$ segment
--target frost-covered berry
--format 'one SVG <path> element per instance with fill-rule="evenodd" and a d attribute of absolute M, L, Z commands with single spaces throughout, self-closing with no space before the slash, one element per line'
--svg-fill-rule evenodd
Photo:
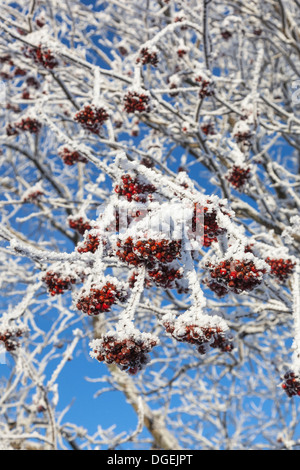
<path fill-rule="evenodd" d="M 71 277 L 72 276 L 66 276 L 64 275 L 51 270 L 50 269 L 42 279 L 43 281 L 46 285 L 49 293 L 53 296 L 57 295 L 62 294 L 67 290 L 71 289 L 72 285 L 76 283 L 76 279 Z"/>
<path fill-rule="evenodd" d="M 123 102 L 124 100 L 124 110 L 129 114 L 137 112 L 139 113 L 146 112 L 148 113 L 150 110 L 149 101 L 150 103 L 150 98 L 148 94 L 146 93 L 140 93 L 133 91 L 129 91 L 124 97 Z"/>
<path fill-rule="evenodd" d="M 231 340 L 227 333 L 228 327 L 218 316 L 200 315 L 191 316 L 188 311 L 177 318 L 175 316 L 167 314 L 163 319 L 163 325 L 167 333 L 173 338 L 180 342 L 188 343 L 197 346 L 197 351 L 201 354 L 205 354 L 209 348 L 217 348 L 223 352 L 228 352 L 232 351 L 233 347 Z"/>
<path fill-rule="evenodd" d="M 244 168 L 234 165 L 231 170 L 230 170 L 226 176 L 226 178 L 230 184 L 236 188 L 237 189 L 239 189 L 244 186 L 247 181 L 249 180 L 250 176 L 250 167 Z"/>
<path fill-rule="evenodd" d="M 270 265 L 271 271 L 269 272 L 281 282 L 285 282 L 292 273 L 294 269 L 295 263 L 294 263 L 289 259 L 275 259 L 268 257 L 264 260 Z"/>
<path fill-rule="evenodd" d="M 126 300 L 126 295 L 124 291 L 118 288 L 112 283 L 108 281 L 103 286 L 99 287 L 93 284 L 89 291 L 85 292 L 85 290 L 82 294 L 77 300 L 76 306 L 78 310 L 82 311 L 90 316 L 97 315 L 101 313 L 110 311 L 112 306 L 118 301 L 123 302 Z"/>
<path fill-rule="evenodd" d="M 96 252 L 100 244 L 100 238 L 97 234 L 88 233 L 84 241 L 77 246 L 77 251 L 80 253 L 85 253 L 89 252 L 94 253 Z"/>
<path fill-rule="evenodd" d="M 217 219 L 217 212 L 215 208 L 213 208 L 211 201 L 207 200 L 207 204 L 205 205 L 195 204 L 194 209 L 192 220 L 192 228 L 191 226 L 192 233 L 197 231 L 197 227 L 203 227 L 203 245 L 206 247 L 210 247 L 212 243 L 217 241 L 217 237 L 224 233 L 225 229 L 219 226 Z"/>
<path fill-rule="evenodd" d="M 131 375 L 134 375 L 145 367 L 149 363 L 150 359 L 148 353 L 157 345 L 158 341 L 154 336 L 146 333 L 140 333 L 135 331 L 133 332 L 110 332 L 100 339 L 95 340 L 91 343 L 92 351 L 91 356 L 95 358 L 100 362 L 104 362 L 107 364 L 115 364 L 123 371 L 125 371 Z"/>
<path fill-rule="evenodd" d="M 69 223 L 69 227 L 77 231 L 82 235 L 84 234 L 86 230 L 91 230 L 92 227 L 91 226 L 89 222 L 83 219 L 83 217 L 80 217 L 75 219 L 71 218 L 68 219 Z"/>
<path fill-rule="evenodd" d="M 124 242 L 120 241 L 117 242 L 117 247 L 120 248 L 116 251 L 116 255 L 123 261 L 131 265 L 145 264 L 149 269 L 155 266 L 156 262 L 163 263 L 169 263 L 181 257 L 181 240 L 169 240 L 165 239 L 159 240 L 150 239 L 146 240 L 138 240 L 134 242 L 132 238 L 128 237 Z"/>
<path fill-rule="evenodd" d="M 11 329 L 9 328 L 4 331 L 0 333 L 0 340 L 4 345 L 5 348 L 7 352 L 15 351 L 20 344 L 19 343 L 17 339 L 21 337 L 23 333 L 22 329 L 14 329 L 16 328 Z"/>
<path fill-rule="evenodd" d="M 213 95 L 214 93 L 212 82 L 207 78 L 200 75 L 195 78 L 195 81 L 199 83 L 200 88 L 199 93 L 199 97 L 203 99 L 204 97 L 208 97 Z"/>
<path fill-rule="evenodd" d="M 14 124 L 9 124 L 6 129 L 6 132 L 8 136 L 15 135 L 19 134 L 19 132 L 25 132 L 27 131 L 31 133 L 36 134 L 40 131 L 41 127 L 41 123 L 37 120 L 33 118 L 27 117 L 28 118 L 23 118 L 21 121 Z"/>
<path fill-rule="evenodd" d="M 237 294 L 246 291 L 251 291 L 261 283 L 263 278 L 263 274 L 267 271 L 263 268 L 258 268 L 253 261 L 248 259 L 240 260 L 233 258 L 223 261 L 216 265 L 212 265 L 211 263 L 207 263 L 210 273 L 210 278 L 208 281 L 208 287 L 213 287 L 214 291 L 217 284 Z"/>
<path fill-rule="evenodd" d="M 75 115 L 75 121 L 81 124 L 84 129 L 95 134 L 99 134 L 100 131 L 104 123 L 109 117 L 108 113 L 106 109 L 102 107 L 97 107 L 93 105 L 86 105 L 82 110 L 78 111 Z"/>
<path fill-rule="evenodd" d="M 69 150 L 69 149 L 65 147 L 59 153 L 60 156 L 65 164 L 71 166 L 78 162 L 87 163 L 88 161 L 80 152 L 76 151 Z"/>
<path fill-rule="evenodd" d="M 281 385 L 281 386 L 286 393 L 288 397 L 296 396 L 300 396 L 300 377 L 296 373 L 292 371 L 289 371 L 284 374 L 283 381 Z"/>
<path fill-rule="evenodd" d="M 45 68 L 53 70 L 51 69 L 55 68 L 58 64 L 58 61 L 52 53 L 50 49 L 44 48 L 40 45 L 38 47 L 34 48 L 28 48 L 24 50 L 24 55 L 28 58 L 32 58 L 36 64 L 40 64 L 41 65 Z"/>
<path fill-rule="evenodd" d="M 142 48 L 140 52 L 140 57 L 137 58 L 137 63 L 142 63 L 142 65 L 150 64 L 156 67 L 158 63 L 158 59 L 156 50 L 150 52 L 148 48 Z"/>
<path fill-rule="evenodd" d="M 122 182 L 115 187 L 115 191 L 119 196 L 126 197 L 128 201 L 145 202 L 149 199 L 151 200 L 151 195 L 157 190 L 153 185 L 142 182 L 138 176 L 133 178 L 130 174 L 126 174 L 121 177 Z"/>

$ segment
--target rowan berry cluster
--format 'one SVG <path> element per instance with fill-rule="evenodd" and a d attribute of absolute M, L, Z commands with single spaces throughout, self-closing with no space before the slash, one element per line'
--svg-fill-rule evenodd
<path fill-rule="evenodd" d="M 262 276 L 265 272 L 265 269 L 258 269 L 252 260 L 238 260 L 228 259 L 230 260 L 223 261 L 217 265 L 211 265 L 211 263 L 206 263 L 210 271 L 210 279 L 207 283 L 208 287 L 213 287 L 213 290 L 218 292 L 218 287 L 215 285 L 221 285 L 219 293 L 225 292 L 225 288 L 237 294 L 246 291 L 251 291 L 262 282 Z"/>
<path fill-rule="evenodd" d="M 181 241 L 164 239 L 160 240 L 153 240 L 153 239 L 133 241 L 132 237 L 128 237 L 124 242 L 120 241 L 117 242 L 117 247 L 120 248 L 116 251 L 116 255 L 124 262 L 136 266 L 144 263 L 149 269 L 153 268 L 157 262 L 162 263 L 169 263 L 181 257 Z"/>
<path fill-rule="evenodd" d="M 3 333 L 0 333 L 0 339 L 4 344 L 6 351 L 10 352 L 11 351 L 15 351 L 19 344 L 17 340 L 17 338 L 21 337 L 23 333 L 21 329 L 15 332 L 11 331 L 8 330 Z"/>
<path fill-rule="evenodd" d="M 250 176 L 250 168 L 244 168 L 234 165 L 230 172 L 226 175 L 226 179 L 227 179 L 229 183 L 237 189 L 239 189 L 249 180 Z"/>
<path fill-rule="evenodd" d="M 199 97 L 202 99 L 205 97 L 213 96 L 214 93 L 211 82 L 201 76 L 199 76 L 195 78 L 195 81 L 199 83 L 200 87 L 199 93 Z"/>
<path fill-rule="evenodd" d="M 94 253 L 96 252 L 100 244 L 100 237 L 97 235 L 96 235 L 89 233 L 86 238 L 84 242 L 84 243 L 77 247 L 77 251 L 80 253 L 85 253 L 89 252 Z"/>
<path fill-rule="evenodd" d="M 71 166 L 78 162 L 87 163 L 88 161 L 80 152 L 76 151 L 69 150 L 68 148 L 63 148 L 59 153 L 59 154 L 63 161 L 66 165 Z"/>
<path fill-rule="evenodd" d="M 149 104 L 150 98 L 147 94 L 143 93 L 133 92 L 129 91 L 124 97 L 124 110 L 129 114 L 137 112 L 141 113 L 144 112 L 148 113 L 150 111 L 150 107 Z"/>
<path fill-rule="evenodd" d="M 38 190 L 26 194 L 26 195 L 23 199 L 24 202 L 34 202 L 38 200 L 42 195 L 43 197 L 43 192 Z"/>
<path fill-rule="evenodd" d="M 206 247 L 210 247 L 212 243 L 217 241 L 217 237 L 225 232 L 225 229 L 219 226 L 217 222 L 217 211 L 209 206 L 211 203 L 208 199 L 207 206 L 203 206 L 199 204 L 194 204 L 194 213 L 193 211 L 191 234 L 197 231 L 197 227 L 203 227 L 203 245 Z"/>
<path fill-rule="evenodd" d="M 176 281 L 183 279 L 183 273 L 182 269 L 174 267 L 170 267 L 162 264 L 154 268 L 147 271 L 145 278 L 144 287 L 149 289 L 153 284 L 159 287 L 165 289 L 175 289 L 179 290 L 183 287 Z M 129 287 L 132 288 L 135 284 L 137 277 L 137 273 L 135 272 L 129 277 Z"/>
<path fill-rule="evenodd" d="M 154 51 L 150 52 L 148 48 L 142 48 L 140 52 L 140 57 L 137 58 L 136 62 L 139 63 L 140 63 L 141 61 L 142 65 L 150 64 L 156 67 L 158 63 L 158 59 L 156 51 Z"/>
<path fill-rule="evenodd" d="M 289 371 L 284 374 L 283 381 L 281 385 L 283 389 L 286 393 L 288 397 L 296 396 L 296 395 L 300 396 L 300 379 L 298 375 L 296 375 L 293 371 Z"/>
<path fill-rule="evenodd" d="M 86 221 L 82 218 L 84 217 L 80 217 L 76 219 L 69 218 L 69 227 L 75 230 L 81 234 L 82 235 L 84 234 L 86 230 L 91 230 L 92 227 L 91 226 L 88 221 Z"/>
<path fill-rule="evenodd" d="M 204 354 L 207 352 L 208 346 L 212 348 L 217 348 L 224 352 L 232 352 L 233 346 L 220 327 L 216 326 L 208 326 L 206 327 L 195 324 L 186 325 L 178 327 L 175 322 L 165 322 L 164 325 L 166 332 L 170 334 L 173 338 L 180 342 L 185 342 L 196 346 L 199 353 Z"/>
<path fill-rule="evenodd" d="M 48 291 L 51 295 L 52 296 L 63 294 L 64 291 L 69 290 L 71 289 L 72 285 L 76 283 L 76 279 L 71 277 L 72 276 L 64 276 L 59 273 L 58 273 L 51 270 L 46 273 L 46 274 L 42 279 L 45 284 L 47 285 Z"/>
<path fill-rule="evenodd" d="M 245 132 L 239 131 L 234 134 L 234 137 L 237 143 L 242 143 L 247 146 L 251 146 L 251 142 L 252 134 L 251 132 Z"/>
<path fill-rule="evenodd" d="M 201 127 L 202 132 L 207 136 L 208 135 L 215 135 L 215 132 L 213 123 L 205 123 L 207 124 L 203 124 Z"/>
<path fill-rule="evenodd" d="M 20 132 L 19 131 L 23 132 L 27 131 L 31 133 L 36 134 L 40 131 L 41 127 L 41 123 L 37 120 L 34 118 L 26 117 L 28 118 L 23 118 L 19 123 L 11 124 L 8 125 L 6 129 L 7 136 L 16 135 Z"/>
<path fill-rule="evenodd" d="M 271 275 L 275 276 L 280 282 L 285 282 L 291 274 L 293 272 L 295 264 L 289 259 L 273 259 L 269 257 L 268 257 L 264 260 L 270 265 L 271 269 Z"/>
<path fill-rule="evenodd" d="M 151 184 L 147 184 L 140 181 L 138 177 L 133 178 L 128 174 L 121 176 L 122 184 L 115 186 L 115 192 L 120 196 L 125 196 L 128 201 L 133 201 L 145 203 L 149 198 L 151 201 L 151 194 L 155 192 L 156 188 Z"/>
<path fill-rule="evenodd" d="M 126 295 L 123 291 L 118 289 L 113 283 L 108 282 L 100 288 L 93 285 L 86 295 L 82 295 L 77 301 L 76 306 L 78 310 L 82 311 L 90 316 L 97 315 L 101 313 L 110 311 L 111 307 L 117 300 L 123 303 L 126 299 Z"/>
<path fill-rule="evenodd" d="M 105 335 L 101 340 L 97 340 L 93 352 L 93 356 L 100 362 L 104 362 L 108 364 L 117 364 L 121 370 L 125 371 L 131 375 L 134 375 L 138 372 L 143 369 L 145 365 L 149 362 L 149 358 L 148 354 L 157 344 L 156 339 L 145 334 L 145 333 L 139 337 L 135 335 L 130 335 L 126 338 L 121 338 L 117 335 L 111 334 Z"/>
<path fill-rule="evenodd" d="M 75 115 L 75 121 L 81 124 L 84 129 L 95 134 L 99 134 L 103 124 L 107 120 L 109 116 L 105 108 L 101 107 L 97 107 L 93 105 L 86 105 L 82 110 L 78 111 Z"/>
<path fill-rule="evenodd" d="M 24 53 L 25 57 L 33 59 L 35 63 L 42 65 L 44 68 L 51 69 L 55 68 L 58 64 L 58 62 L 54 55 L 52 53 L 50 49 L 43 48 L 40 44 L 38 47 L 34 48 L 28 48 L 24 50 Z"/>

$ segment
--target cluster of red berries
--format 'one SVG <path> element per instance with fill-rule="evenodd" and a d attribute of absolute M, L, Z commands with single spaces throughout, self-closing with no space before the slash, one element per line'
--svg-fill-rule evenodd
<path fill-rule="evenodd" d="M 193 233 L 197 232 L 197 228 L 202 227 L 203 223 L 203 246 L 210 247 L 212 243 L 217 241 L 217 237 L 226 231 L 218 225 L 217 220 L 217 214 L 216 210 L 209 207 L 210 201 L 207 201 L 208 206 L 203 206 L 199 204 L 195 203 L 194 207 L 194 211 L 192 219 L 192 225 L 191 229 Z"/>
<path fill-rule="evenodd" d="M 108 312 L 116 301 L 124 302 L 126 300 L 126 296 L 124 292 L 120 290 L 111 282 L 107 282 L 103 287 L 99 288 L 92 286 L 90 290 L 87 295 L 84 295 L 78 299 L 76 306 L 78 310 L 82 311 L 90 316 L 97 315 L 104 312 Z"/>
<path fill-rule="evenodd" d="M 244 291 L 251 291 L 261 283 L 263 274 L 265 273 L 265 269 L 258 269 L 252 260 L 237 260 L 229 259 L 231 260 L 223 261 L 215 266 L 207 262 L 207 266 L 210 270 L 210 280 L 207 285 L 211 288 L 211 282 L 214 282 L 214 288 L 216 289 L 215 283 L 223 287 L 220 292 L 226 288 L 235 293 L 240 293 Z"/>
<path fill-rule="evenodd" d="M 97 107 L 92 105 L 86 105 L 82 110 L 78 111 L 75 115 L 75 121 L 81 124 L 84 129 L 95 134 L 99 134 L 100 131 L 103 124 L 109 117 L 107 112 L 105 108 L 101 107 Z"/>
<path fill-rule="evenodd" d="M 116 255 L 124 262 L 136 266 L 144 263 L 149 269 L 154 268 L 156 263 L 169 263 L 181 257 L 181 241 L 164 239 L 162 240 L 155 240 L 151 239 L 147 240 L 139 240 L 134 243 L 132 238 L 128 237 L 124 242 L 118 241 L 116 246 L 120 249 L 116 251 Z"/>
<path fill-rule="evenodd" d="M 69 290 L 70 290 L 72 285 L 75 284 L 76 280 L 70 276 L 61 276 L 61 274 L 54 272 L 50 270 L 46 274 L 42 279 L 43 281 L 47 285 L 48 291 L 51 295 L 52 296 L 63 294 L 64 291 Z"/>
<path fill-rule="evenodd" d="M 124 97 L 124 109 L 128 114 L 137 112 L 141 113 L 144 112 L 148 113 L 150 110 L 149 102 L 150 100 L 149 96 L 147 94 L 143 93 L 131 92 L 130 90 Z"/>
<path fill-rule="evenodd" d="M 208 135 L 215 135 L 215 132 L 213 123 L 205 123 L 207 124 L 203 124 L 201 127 L 202 132 L 207 136 Z"/>
<path fill-rule="evenodd" d="M 233 186 L 237 189 L 241 188 L 246 182 L 250 177 L 250 168 L 244 168 L 234 165 L 228 175 L 226 175 L 226 178 L 232 186 Z"/>
<path fill-rule="evenodd" d="M 23 199 L 24 202 L 32 202 L 37 201 L 42 195 L 43 197 L 43 192 L 38 190 L 36 191 L 34 191 L 26 195 Z"/>
<path fill-rule="evenodd" d="M 102 338 L 101 343 L 94 351 L 96 359 L 100 362 L 104 362 L 108 364 L 117 364 L 123 371 L 127 371 L 130 375 L 134 375 L 141 370 L 149 361 L 148 353 L 157 345 L 157 341 L 154 339 L 146 342 L 142 337 L 137 339 L 134 335 L 124 339 L 120 339 L 112 335 L 107 335 Z"/>
<path fill-rule="evenodd" d="M 13 125 L 9 124 L 6 129 L 6 132 L 8 136 L 15 135 L 19 133 L 19 131 L 24 132 L 28 131 L 28 132 L 36 134 L 40 131 L 41 127 L 41 123 L 37 120 L 33 118 L 28 117 L 23 119 L 18 123 L 16 123 Z"/>
<path fill-rule="evenodd" d="M 151 201 L 151 194 L 155 192 L 156 188 L 151 184 L 146 184 L 140 181 L 138 177 L 133 178 L 128 174 L 121 176 L 122 184 L 115 186 L 115 192 L 120 196 L 125 196 L 128 201 L 133 201 L 145 203 L 148 197 Z"/>
<path fill-rule="evenodd" d="M 177 280 L 182 279 L 183 275 L 182 270 L 171 267 L 171 268 L 166 265 L 160 265 L 159 267 L 154 269 L 148 270 L 148 275 L 152 282 L 159 287 L 166 289 L 171 289 L 175 287 Z"/>
<path fill-rule="evenodd" d="M 31 76 L 27 78 L 26 81 L 27 86 L 37 89 L 39 89 L 40 88 L 40 84 L 38 80 L 35 77 Z"/>
<path fill-rule="evenodd" d="M 67 148 L 63 148 L 59 153 L 59 154 L 63 161 L 66 165 L 71 166 L 78 162 L 87 163 L 88 161 L 84 156 L 77 151 L 72 151 Z"/>
<path fill-rule="evenodd" d="M 252 134 L 251 132 L 243 132 L 239 131 L 234 134 L 234 137 L 237 143 L 242 143 L 247 146 L 251 146 L 251 142 Z"/>
<path fill-rule="evenodd" d="M 223 331 L 220 327 L 214 327 L 210 326 L 206 327 L 195 325 L 197 324 L 186 325 L 178 330 L 177 331 L 175 323 L 165 322 L 164 325 L 166 332 L 170 334 L 173 338 L 180 342 L 186 342 L 193 345 L 197 345 L 197 351 L 201 354 L 205 354 L 207 351 L 207 346 L 220 349 L 220 351 L 224 352 L 228 352 L 232 351 L 233 347 L 232 343 L 226 337 Z"/>
<path fill-rule="evenodd" d="M 86 230 L 91 230 L 92 227 L 91 226 L 88 221 L 84 221 L 82 217 L 80 217 L 76 219 L 69 219 L 69 227 L 77 231 L 82 235 L 84 234 Z"/>
<path fill-rule="evenodd" d="M 224 40 L 228 40 L 231 36 L 232 38 L 232 33 L 230 31 L 226 30 L 222 30 L 221 35 Z"/>
<path fill-rule="evenodd" d="M 142 48 L 140 54 L 141 57 L 137 58 L 136 62 L 138 63 L 140 62 L 143 64 L 141 65 L 149 64 L 154 65 L 152 66 L 156 67 L 158 63 L 158 59 L 157 54 L 156 52 L 149 52 L 149 49 L 147 48 Z"/>
<path fill-rule="evenodd" d="M 292 272 L 293 272 L 295 264 L 289 259 L 272 259 L 268 257 L 264 260 L 270 265 L 271 269 L 271 274 L 277 278 L 280 282 L 285 282 Z"/>
<path fill-rule="evenodd" d="M 42 65 L 45 68 L 51 69 L 55 68 L 58 64 L 57 60 L 52 53 L 51 50 L 43 48 L 40 44 L 37 48 L 27 48 L 24 52 L 25 57 L 33 59 L 35 63 Z"/>
<path fill-rule="evenodd" d="M 85 241 L 84 242 L 82 246 L 77 247 L 77 251 L 80 253 L 85 253 L 89 252 L 94 253 L 96 252 L 98 248 L 100 243 L 100 239 L 98 235 L 88 234 Z"/>
<path fill-rule="evenodd" d="M 205 97 L 213 96 L 214 92 L 210 81 L 200 76 L 196 77 L 194 80 L 200 84 L 199 96 L 202 100 Z"/>
<path fill-rule="evenodd" d="M 184 56 L 187 52 L 187 50 L 183 48 L 179 49 L 178 48 L 177 53 L 178 57 L 180 58 L 184 57 Z"/>
<path fill-rule="evenodd" d="M 22 336 L 22 332 L 21 330 L 17 330 L 16 332 L 7 331 L 4 333 L 0 333 L 0 339 L 4 344 L 6 351 L 10 352 L 11 351 L 15 351 L 16 349 L 19 345 L 17 338 L 21 337 Z"/>
<path fill-rule="evenodd" d="M 297 376 L 293 371 L 289 371 L 284 374 L 283 381 L 281 385 L 284 390 L 288 396 L 288 397 L 297 396 L 295 395 L 300 396 L 300 381 L 299 376 Z"/>
<path fill-rule="evenodd" d="M 177 288 L 179 291 L 181 286 L 176 282 L 184 277 L 181 269 L 171 267 L 171 268 L 166 265 L 160 265 L 152 269 L 147 270 L 147 274 L 145 280 L 144 287 L 149 289 L 153 283 L 158 287 L 166 289 L 172 289 Z M 137 273 L 135 272 L 129 277 L 129 287 L 132 288 L 135 284 L 137 277 Z"/>

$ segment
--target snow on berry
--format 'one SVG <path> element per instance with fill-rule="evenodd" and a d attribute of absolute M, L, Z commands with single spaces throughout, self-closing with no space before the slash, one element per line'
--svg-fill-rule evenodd
<path fill-rule="evenodd" d="M 171 313 L 166 314 L 162 319 L 162 323 L 168 335 L 180 342 L 185 342 L 196 346 L 199 353 L 204 354 L 211 348 L 217 348 L 223 352 L 228 352 L 232 351 L 233 347 L 231 340 L 228 334 L 228 325 L 223 319 L 216 315 L 212 316 L 200 313 L 199 313 L 193 308 L 178 317 Z"/>
<path fill-rule="evenodd" d="M 39 182 L 34 185 L 26 190 L 23 194 L 22 197 L 22 201 L 25 202 L 29 202 L 34 203 L 34 202 L 39 200 L 40 197 L 44 195 L 44 191 L 40 182 Z"/>
<path fill-rule="evenodd" d="M 18 326 L 16 325 L 4 325 L 4 324 L 0 326 L 0 341 L 8 352 L 14 351 L 20 346 L 19 339 L 27 330 L 27 328 Z"/>
<path fill-rule="evenodd" d="M 85 105 L 81 110 L 76 113 L 74 118 L 76 122 L 80 123 L 81 126 L 86 130 L 95 134 L 99 134 L 100 131 L 104 123 L 109 117 L 107 110 L 103 107 L 97 107 L 94 105 Z"/>
<path fill-rule="evenodd" d="M 84 240 L 78 244 L 76 250 L 77 248 L 78 253 L 89 253 L 87 252 L 95 253 L 98 249 L 100 247 L 100 243 L 101 239 L 99 232 L 97 229 L 94 229 L 84 232 Z M 103 244 L 105 244 L 105 241 L 103 241 Z"/>
<path fill-rule="evenodd" d="M 90 354 L 92 358 L 96 359 L 100 362 L 104 362 L 107 364 L 115 364 L 123 371 L 125 371 L 131 375 L 135 375 L 145 367 L 150 361 L 149 353 L 158 343 L 158 338 L 148 333 L 144 333 L 140 332 L 134 328 L 128 328 L 127 326 L 126 331 L 111 331 L 106 334 L 100 339 L 93 340 L 90 344 L 92 350 Z"/>

